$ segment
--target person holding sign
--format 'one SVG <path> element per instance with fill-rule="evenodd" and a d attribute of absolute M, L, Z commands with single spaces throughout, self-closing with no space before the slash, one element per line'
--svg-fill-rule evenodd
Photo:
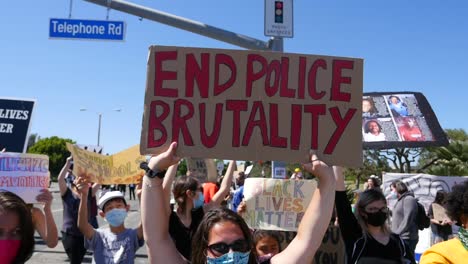
<path fill-rule="evenodd" d="M 209 211 L 205 215 L 193 239 L 193 245 L 192 264 L 219 263 L 227 263 L 252 264 L 257 263 L 256 254 L 251 233 L 246 223 L 239 215 L 228 209 L 221 208 Z M 168 263 L 186 263 L 186 261 L 178 251 L 168 232 L 168 217 L 163 191 L 163 177 L 161 172 L 180 159 L 176 154 L 177 143 L 173 142 L 167 150 L 157 156 L 151 158 L 148 165 L 150 170 L 143 179 L 142 204 L 142 215 L 144 235 L 147 240 L 148 255 L 150 263 L 157 263 L 156 258 L 165 257 L 164 261 Z M 314 174 L 319 180 L 318 186 L 299 226 L 297 235 L 286 249 L 271 258 L 270 263 L 274 264 L 281 263 L 308 263 L 312 262 L 314 255 L 321 243 L 332 214 L 334 199 L 335 182 L 332 169 L 318 159 L 316 155 L 311 155 L 311 161 L 303 165 L 304 169 Z"/>
<path fill-rule="evenodd" d="M 31 213 L 34 227 L 37 231 L 45 243 L 49 248 L 54 248 L 58 243 L 58 233 L 57 228 L 52 212 L 51 208 L 53 197 L 48 189 L 43 189 L 40 194 L 35 199 L 40 203 L 44 204 L 43 211 L 39 208 L 35 207 L 31 204 L 27 205 L 31 209 Z"/>
<path fill-rule="evenodd" d="M 415 263 L 414 258 L 409 248 L 399 236 L 391 232 L 387 223 L 389 211 L 387 207 L 386 199 L 381 191 L 370 189 L 363 191 L 360 195 L 355 207 L 356 212 L 353 214 L 350 203 L 347 197 L 343 171 L 342 167 L 334 167 L 334 171 L 336 179 L 336 210 L 340 229 L 345 245 L 348 263 L 356 263 L 360 264 L 371 263 L 400 264 L 398 263 Z"/>
<path fill-rule="evenodd" d="M 0 263 L 4 264 L 25 263 L 32 255 L 34 248 L 34 228 L 32 220 L 31 211 L 22 199 L 14 193 L 6 191 L 0 191 Z"/>
<path fill-rule="evenodd" d="M 430 264 L 434 263 L 441 264 L 452 264 L 465 263 L 468 259 L 468 180 L 467 180 L 452 187 L 452 191 L 448 195 L 444 206 L 449 217 L 452 220 L 461 226 L 458 232 L 458 237 L 444 242 L 438 243 L 434 245 L 423 253 L 419 263 L 422 264 Z"/>
<path fill-rule="evenodd" d="M 364 137 L 364 141 L 368 142 L 381 141 L 385 141 L 386 139 L 385 135 L 382 131 L 382 126 L 375 120 L 370 120 L 365 124 L 364 133 L 365 131 Z"/>
<path fill-rule="evenodd" d="M 231 161 L 219 189 L 208 204 L 204 204 L 204 197 L 200 182 L 195 177 L 187 176 L 181 176 L 176 179 L 173 186 L 172 192 L 178 208 L 175 212 L 166 209 L 169 216 L 169 233 L 175 243 L 177 249 L 188 261 L 191 257 L 192 249 L 191 245 L 193 237 L 205 213 L 211 209 L 220 207 L 226 196 L 229 192 L 235 166 L 235 161 Z M 170 186 L 175 175 L 177 167 L 172 165 L 167 174 L 169 177 L 164 182 L 164 190 L 166 195 L 165 200 L 168 207 L 171 193 L 166 190 L 170 190 Z"/>
<path fill-rule="evenodd" d="M 443 191 L 437 191 L 435 198 L 428 211 L 428 215 L 431 220 L 431 227 L 432 237 L 431 244 L 435 244 L 444 241 L 448 240 L 452 233 L 452 222 L 446 215 L 444 211 L 443 204 L 445 203 L 446 193 Z"/>

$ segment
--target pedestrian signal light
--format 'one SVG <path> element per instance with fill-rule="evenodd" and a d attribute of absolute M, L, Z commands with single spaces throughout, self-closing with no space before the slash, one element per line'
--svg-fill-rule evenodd
<path fill-rule="evenodd" d="M 275 23 L 283 23 L 283 2 L 281 1 L 275 1 L 275 9 L 274 7 L 275 13 Z"/>

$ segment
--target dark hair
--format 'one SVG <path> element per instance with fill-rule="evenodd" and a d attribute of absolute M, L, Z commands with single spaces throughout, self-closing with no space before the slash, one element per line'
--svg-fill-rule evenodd
<path fill-rule="evenodd" d="M 445 208 L 448 215 L 452 220 L 457 221 L 458 224 L 461 225 L 461 216 L 463 215 L 468 216 L 468 180 L 463 181 L 465 182 L 452 186 L 452 192 L 448 193 L 445 205 Z"/>
<path fill-rule="evenodd" d="M 389 97 L 389 99 L 390 103 L 392 98 L 396 98 L 400 103 L 401 101 L 401 99 L 397 96 L 393 95 Z"/>
<path fill-rule="evenodd" d="M 447 193 L 443 191 L 437 191 L 435 198 L 433 202 L 434 203 L 442 205 L 446 202 L 445 201 L 446 195 Z"/>
<path fill-rule="evenodd" d="M 374 106 L 374 101 L 370 98 L 365 98 L 362 100 L 363 102 L 366 101 L 370 104 L 370 110 L 366 113 L 372 113 L 370 114 L 376 113 L 375 104 Z"/>
<path fill-rule="evenodd" d="M 228 209 L 222 208 L 218 208 L 209 211 L 205 214 L 192 240 L 192 264 L 206 264 L 207 258 L 208 240 L 210 231 L 215 224 L 222 222 L 231 222 L 237 225 L 241 229 L 244 236 L 251 248 L 249 259 L 249 264 L 256 264 L 256 253 L 254 249 L 254 245 L 252 237 L 250 230 L 244 220 L 236 213 Z"/>
<path fill-rule="evenodd" d="M 395 181 L 395 188 L 398 194 L 402 195 L 403 194 L 407 192 L 408 192 L 408 190 L 407 185 L 403 182 L 399 180 L 397 181 Z"/>
<path fill-rule="evenodd" d="M 366 206 L 373 202 L 381 200 L 382 201 L 386 204 L 386 199 L 382 192 L 378 190 L 374 189 L 369 189 L 360 193 L 359 197 L 356 203 L 356 210 L 355 214 L 359 224 L 360 224 L 363 233 L 368 233 L 367 222 L 364 218 L 362 214 L 366 214 L 365 209 Z M 385 223 L 382 227 L 385 233 L 390 233 L 389 226 Z"/>
<path fill-rule="evenodd" d="M 266 237 L 271 237 L 277 241 L 279 251 L 281 251 L 281 242 L 278 233 L 274 231 L 268 230 L 255 230 L 253 234 L 253 239 L 255 247 L 256 246 L 258 242 L 262 239 Z"/>
<path fill-rule="evenodd" d="M 380 186 L 380 185 L 377 179 L 373 177 L 371 177 L 367 179 L 370 180 L 373 182 L 374 186 L 374 188 L 376 188 Z"/>
<path fill-rule="evenodd" d="M 377 120 L 370 120 L 366 122 L 364 130 L 365 130 L 365 133 L 370 133 L 369 124 L 372 123 L 376 123 L 379 128 L 379 132 L 383 131 L 382 130 L 382 127 Z"/>
<path fill-rule="evenodd" d="M 32 219 L 31 211 L 23 200 L 18 196 L 14 193 L 2 190 L 0 193 L 0 212 L 9 212 L 16 213 L 18 217 L 19 221 L 19 229 L 21 240 L 21 244 L 16 257 L 13 262 L 14 264 L 19 263 L 23 263 L 27 261 L 32 255 L 34 248 L 34 225 Z"/>
<path fill-rule="evenodd" d="M 197 179 L 193 177 L 184 175 L 177 178 L 174 183 L 173 188 L 173 193 L 174 199 L 180 209 L 185 210 L 187 198 L 186 191 L 189 190 L 196 192 L 200 185 Z"/>
<path fill-rule="evenodd" d="M 390 186 L 396 189 L 396 182 L 398 181 L 395 181 L 391 182 Z"/>

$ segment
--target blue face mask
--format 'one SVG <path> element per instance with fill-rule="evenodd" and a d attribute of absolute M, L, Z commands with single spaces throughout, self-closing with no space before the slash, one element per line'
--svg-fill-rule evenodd
<path fill-rule="evenodd" d="M 109 211 L 105 214 L 105 218 L 107 222 L 108 222 L 110 226 L 115 227 L 121 226 L 124 222 L 126 217 L 127 217 L 127 213 L 126 209 L 124 209 L 117 208 Z"/>
<path fill-rule="evenodd" d="M 192 209 L 197 209 L 204 205 L 204 196 L 202 192 L 199 192 L 198 199 L 194 201 L 194 208 Z"/>
<path fill-rule="evenodd" d="M 228 264 L 232 263 L 239 264 L 248 264 L 249 260 L 250 251 L 243 253 L 244 252 L 239 252 L 233 251 L 235 252 L 230 252 L 223 255 L 217 258 L 213 258 L 207 257 L 207 264 Z"/>

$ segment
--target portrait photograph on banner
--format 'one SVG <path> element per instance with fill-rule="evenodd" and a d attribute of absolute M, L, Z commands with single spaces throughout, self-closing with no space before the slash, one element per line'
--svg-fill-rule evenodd
<path fill-rule="evenodd" d="M 415 92 L 386 92 L 384 93 L 364 93 L 362 100 L 362 129 L 363 147 L 366 149 L 385 149 L 401 147 L 413 148 L 418 147 L 441 146 L 448 145 L 448 140 L 435 115 L 429 103 L 423 94 Z"/>

